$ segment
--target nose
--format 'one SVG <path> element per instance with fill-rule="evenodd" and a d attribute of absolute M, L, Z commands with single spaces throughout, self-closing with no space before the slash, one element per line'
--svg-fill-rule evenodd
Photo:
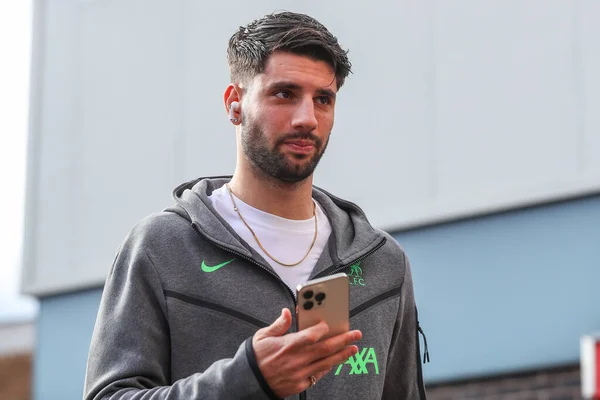
<path fill-rule="evenodd" d="M 318 122 L 316 117 L 314 103 L 312 99 L 303 99 L 298 105 L 293 115 L 292 122 L 292 127 L 296 130 L 310 132 L 314 131 L 317 128 Z"/>

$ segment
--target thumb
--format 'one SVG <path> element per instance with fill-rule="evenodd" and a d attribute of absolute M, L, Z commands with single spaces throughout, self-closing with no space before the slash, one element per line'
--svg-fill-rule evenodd
<path fill-rule="evenodd" d="M 283 308 L 281 314 L 271 325 L 260 330 L 260 336 L 263 337 L 277 336 L 281 336 L 286 333 L 289 329 L 291 325 L 291 314 L 288 308 Z"/>

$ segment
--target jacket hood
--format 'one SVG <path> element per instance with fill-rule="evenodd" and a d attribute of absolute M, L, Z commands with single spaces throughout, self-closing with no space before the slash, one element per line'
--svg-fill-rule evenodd
<path fill-rule="evenodd" d="M 313 186 L 312 196 L 319 204 L 328 218 L 332 228 L 332 233 L 328 243 L 330 262 L 336 266 L 343 266 L 359 260 L 384 243 L 386 239 L 385 234 L 371 225 L 363 212 L 357 205 L 334 196 L 318 187 Z M 208 197 L 212 192 L 231 180 L 232 176 L 216 176 L 199 178 L 179 185 L 174 191 L 175 206 L 164 211 L 173 212 L 188 220 L 199 233 L 211 240 L 217 245 L 239 253 L 249 258 L 256 258 L 256 254 L 249 245 L 244 242 L 224 219 L 217 213 Z"/>

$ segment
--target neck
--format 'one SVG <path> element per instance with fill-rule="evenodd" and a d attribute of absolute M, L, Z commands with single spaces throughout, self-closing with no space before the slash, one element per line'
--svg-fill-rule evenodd
<path fill-rule="evenodd" d="M 270 177 L 261 176 L 253 171 L 237 168 L 230 183 L 230 187 L 234 195 L 247 204 L 262 211 L 288 219 L 302 220 L 311 218 L 313 214 L 312 187 L 312 176 L 300 182 L 294 183 L 282 182 Z"/>

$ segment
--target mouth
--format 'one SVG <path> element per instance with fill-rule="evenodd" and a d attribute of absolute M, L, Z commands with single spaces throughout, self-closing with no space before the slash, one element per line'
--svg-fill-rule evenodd
<path fill-rule="evenodd" d="M 306 140 L 291 140 L 283 142 L 283 145 L 289 150 L 295 153 L 300 154 L 308 154 L 314 151 L 315 147 L 314 141 Z"/>

